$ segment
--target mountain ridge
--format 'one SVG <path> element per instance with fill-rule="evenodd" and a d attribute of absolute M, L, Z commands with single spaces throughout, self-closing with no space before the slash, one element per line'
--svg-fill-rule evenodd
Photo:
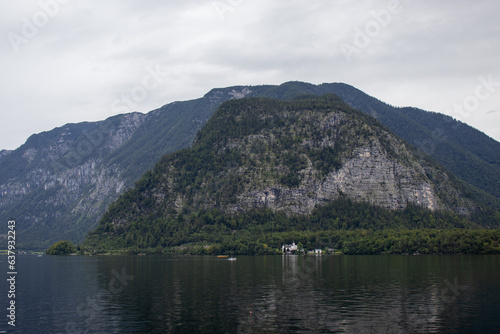
<path fill-rule="evenodd" d="M 24 222 L 19 228 L 21 246 L 41 249 L 63 237 L 76 242 L 81 241 L 87 232 L 95 227 L 108 206 L 126 189 L 130 187 L 165 154 L 190 146 L 197 132 L 221 103 L 230 99 L 256 96 L 284 99 L 292 99 L 298 95 L 336 93 L 348 104 L 374 116 L 410 143 L 417 146 L 426 140 L 434 140 L 434 149 L 426 152 L 460 177 L 473 184 L 492 206 L 498 208 L 498 199 L 495 195 L 500 188 L 496 166 L 500 164 L 496 155 L 489 154 L 500 144 L 494 141 L 490 146 L 484 145 L 484 135 L 464 124 L 456 128 L 456 121 L 445 122 L 454 128 L 443 128 L 445 138 L 463 137 L 463 129 L 469 131 L 465 137 L 474 137 L 476 145 L 474 150 L 447 140 L 436 141 L 432 129 L 427 129 L 434 119 L 449 117 L 426 113 L 420 123 L 410 118 L 414 114 L 403 108 L 393 108 L 348 85 L 339 83 L 315 85 L 298 82 L 291 82 L 280 85 L 240 86 L 212 89 L 199 99 L 171 103 L 145 114 L 136 113 L 114 116 L 104 121 L 70 124 L 32 136 L 20 148 L 0 155 L 0 214 Z M 0 226 L 0 235 L 5 236 L 5 229 Z M 419 145 L 426 151 L 429 145 Z M 462 166 L 458 171 L 453 170 L 457 165 Z M 65 133 L 64 129 L 70 127 L 70 133 Z M 481 146 L 489 147 L 482 151 Z M 413 135 L 408 139 L 403 136 Z M 490 195 L 481 192 L 486 190 Z"/>

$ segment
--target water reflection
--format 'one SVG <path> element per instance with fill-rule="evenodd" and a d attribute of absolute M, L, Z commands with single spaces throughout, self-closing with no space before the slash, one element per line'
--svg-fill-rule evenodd
<path fill-rule="evenodd" d="M 18 304 L 24 306 L 19 311 L 18 333 L 271 333 L 495 333 L 498 327 L 500 288 L 500 256 L 469 257 L 359 256 L 308 256 L 238 257 L 237 262 L 213 257 L 135 257 L 63 258 L 53 257 L 20 259 L 20 275 Z"/>
<path fill-rule="evenodd" d="M 290 333 L 399 333 L 424 332 L 428 333 L 439 332 L 437 321 L 440 311 L 435 289 L 431 286 L 425 291 L 410 291 L 400 282 L 392 282 L 385 277 L 377 277 L 377 272 L 371 272 L 369 267 L 363 267 L 367 271 L 361 270 L 352 271 L 351 267 L 345 267 L 344 259 L 333 257 L 308 257 L 288 256 L 281 259 L 282 270 L 280 284 L 264 285 L 259 293 L 259 297 L 253 301 L 251 310 L 246 310 L 247 317 L 240 320 L 239 333 L 273 332 Z"/>

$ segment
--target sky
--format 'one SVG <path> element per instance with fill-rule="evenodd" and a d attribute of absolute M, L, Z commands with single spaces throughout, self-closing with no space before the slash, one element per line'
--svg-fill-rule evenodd
<path fill-rule="evenodd" d="M 137 111 L 145 113 L 169 103 L 199 98 L 213 88 L 241 85 L 279 84 L 289 81 L 302 81 L 314 84 L 344 82 L 394 106 L 410 106 L 446 114 L 467 123 L 499 141 L 500 137 L 500 29 L 498 18 L 500 2 L 488 0 L 411 0 L 407 1 L 287 0 L 140 0 L 22 0 L 0 0 L 0 114 L 0 149 L 16 149 L 32 134 L 50 130 L 68 123 L 102 120 L 117 114 Z"/>

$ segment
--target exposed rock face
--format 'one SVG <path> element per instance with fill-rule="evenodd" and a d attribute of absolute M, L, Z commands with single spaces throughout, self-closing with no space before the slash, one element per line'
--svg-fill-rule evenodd
<path fill-rule="evenodd" d="M 340 170 L 330 172 L 326 177 L 318 178 L 318 173 L 311 168 L 302 171 L 303 181 L 297 189 L 291 189 L 277 185 L 263 189 L 246 192 L 239 197 L 240 203 L 232 209 L 269 207 L 276 209 L 281 209 L 296 213 L 307 214 L 311 213 L 315 206 L 338 198 L 341 193 L 357 201 L 364 201 L 393 210 L 405 208 L 409 202 L 433 210 L 447 208 L 439 199 L 430 180 L 425 177 L 425 172 L 418 163 L 411 168 L 401 165 L 398 161 L 388 158 L 385 152 L 379 147 L 362 147 L 355 152 L 355 157 L 344 161 L 343 166 Z"/>
<path fill-rule="evenodd" d="M 425 172 L 419 164 L 415 163 L 410 167 L 405 166 L 394 159 L 390 159 L 380 146 L 380 144 L 373 147 L 362 147 L 355 152 L 355 157 L 345 161 L 343 168 L 337 172 L 329 174 L 321 186 L 319 193 L 321 198 L 330 198 L 332 193 L 341 192 L 355 199 L 375 203 L 381 206 L 392 209 L 403 209 L 409 202 L 434 210 L 438 208 L 438 199 L 433 189 L 432 182 L 425 177 Z"/>
<path fill-rule="evenodd" d="M 405 143 L 372 118 L 351 109 L 334 97 L 326 96 L 322 98 L 287 103 L 264 99 L 246 99 L 225 102 L 198 135 L 192 149 L 181 151 L 164 158 L 151 173 L 145 176 L 137 186 L 118 201 L 104 217 L 104 221 L 122 227 L 145 216 L 162 217 L 188 210 L 220 209 L 230 214 L 263 208 L 268 208 L 292 214 L 310 214 L 316 206 L 323 205 L 342 196 L 395 210 L 404 208 L 410 203 L 434 210 L 450 210 L 462 213 L 470 213 L 477 209 L 476 204 L 462 193 L 439 166 L 416 150 L 407 148 Z"/>
<path fill-rule="evenodd" d="M 413 155 L 399 138 L 387 132 L 382 133 L 377 130 L 370 129 L 368 139 L 361 140 L 355 137 L 342 138 L 352 143 L 348 146 L 352 151 L 338 152 L 342 157 L 342 168 L 329 172 L 325 177 L 313 167 L 314 163 L 305 155 L 301 156 L 307 160 L 307 167 L 299 171 L 301 182 L 297 187 L 289 188 L 279 184 L 277 179 L 268 180 L 269 186 L 261 186 L 246 191 L 238 196 L 238 203 L 230 207 L 232 212 L 244 209 L 267 207 L 296 213 L 307 214 L 311 213 L 314 207 L 338 198 L 341 194 L 357 201 L 364 201 L 393 210 L 402 209 L 410 203 L 425 207 L 431 210 L 451 210 L 467 215 L 476 208 L 472 201 L 461 199 L 459 205 L 444 202 L 439 198 L 438 189 L 426 174 L 426 169 L 432 169 L 426 162 Z M 334 147 L 340 138 L 332 138 L 326 130 L 325 124 L 342 129 L 344 134 L 355 134 L 355 128 L 364 126 L 341 112 L 331 113 L 326 119 L 322 111 L 301 113 L 296 122 L 298 125 L 310 124 L 309 131 L 314 128 L 323 130 L 321 141 L 315 145 L 306 138 L 308 149 Z M 447 192 L 451 192 L 456 200 L 460 197 L 457 191 L 448 181 L 447 174 L 442 174 L 440 181 Z M 377 136 L 388 137 L 392 149 L 398 151 L 397 156 L 391 155 L 382 147 Z M 292 125 L 280 133 L 298 133 L 297 126 Z M 259 136 L 260 140 L 277 141 L 272 134 Z M 244 168 L 234 173 L 245 179 Z M 263 168 L 271 171 L 277 167 L 267 166 Z M 281 170 L 287 170 L 282 165 Z M 265 160 L 264 156 L 259 159 Z"/>
<path fill-rule="evenodd" d="M 4 176 L 0 185 L 0 207 L 2 215 L 6 214 L 17 220 L 20 225 L 38 233 L 56 234 L 61 227 L 56 224 L 62 220 L 70 220 L 69 226 L 64 226 L 69 235 L 78 233 L 78 229 L 82 229 L 81 234 L 86 232 L 82 224 L 82 217 L 90 217 L 94 224 L 104 208 L 120 194 L 126 181 L 118 164 L 108 164 L 105 158 L 124 144 L 144 121 L 146 116 L 138 113 L 134 113 L 115 117 L 103 122 L 94 123 L 70 124 L 47 133 L 32 136 L 23 146 L 10 156 L 16 163 L 11 165 L 18 170 Z M 31 242 L 33 236 L 26 233 L 24 229 L 20 229 L 20 234 Z M 22 207 L 17 203 L 23 203 Z"/>

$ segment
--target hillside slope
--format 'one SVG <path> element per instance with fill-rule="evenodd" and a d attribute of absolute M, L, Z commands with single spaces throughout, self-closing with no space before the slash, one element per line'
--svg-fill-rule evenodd
<path fill-rule="evenodd" d="M 349 107 L 333 94 L 318 98 L 308 98 L 286 102 L 260 98 L 242 99 L 225 102 L 198 134 L 192 148 L 179 151 L 166 156 L 131 189 L 109 208 L 99 225 L 114 229 L 126 229 L 128 225 L 136 221 L 150 222 L 191 212 L 217 209 L 229 215 L 255 210 L 268 209 L 289 214 L 310 215 L 314 209 L 337 199 L 346 197 L 356 202 L 365 202 L 391 210 L 401 210 L 411 204 L 433 211 L 452 211 L 458 214 L 469 215 L 481 209 L 460 183 L 425 155 L 407 145 L 376 120 Z"/>

